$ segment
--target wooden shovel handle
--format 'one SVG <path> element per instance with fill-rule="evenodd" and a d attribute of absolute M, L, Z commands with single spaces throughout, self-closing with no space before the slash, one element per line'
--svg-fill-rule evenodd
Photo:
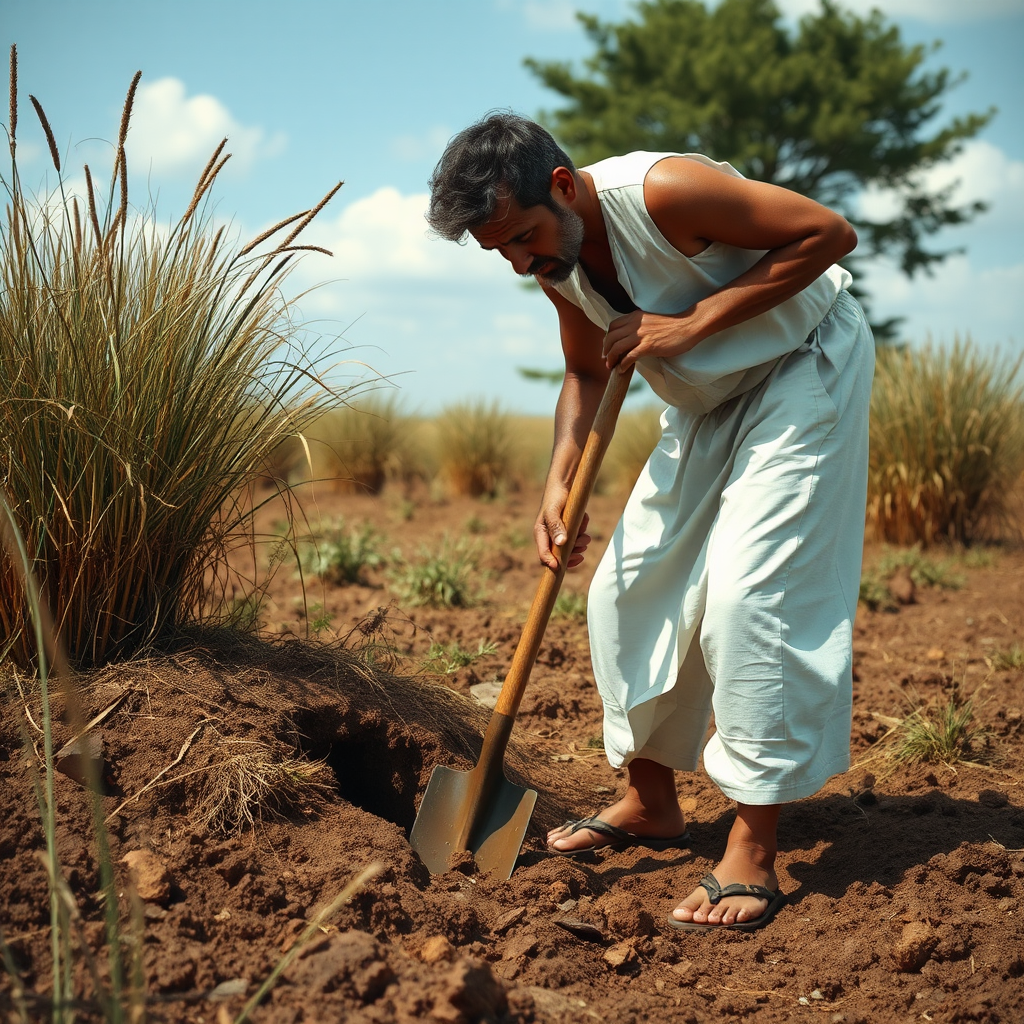
<path fill-rule="evenodd" d="M 631 380 L 633 370 L 632 365 L 626 372 L 612 371 L 577 468 L 562 516 L 566 529 L 566 542 L 552 550 L 560 565 L 557 571 L 545 568 L 511 664 L 498 698 L 494 714 L 512 718 L 516 715 L 537 655 L 565 573 L 568 558 L 571 554 L 604 456 L 612 436 L 616 421 Z"/>

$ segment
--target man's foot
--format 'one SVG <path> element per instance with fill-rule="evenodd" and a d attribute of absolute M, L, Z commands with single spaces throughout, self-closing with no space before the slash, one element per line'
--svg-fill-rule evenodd
<path fill-rule="evenodd" d="M 615 829 L 627 834 L 626 843 L 644 839 L 684 841 L 685 820 L 677 798 L 672 769 L 645 759 L 636 759 L 628 764 L 629 784 L 625 796 L 595 816 L 600 822 L 613 827 L 611 834 L 590 828 L 585 824 L 570 822 L 549 832 L 547 838 L 548 849 L 554 853 L 584 852 L 624 843 L 623 836 L 615 834 Z"/>
<path fill-rule="evenodd" d="M 746 925 L 761 920 L 766 923 L 782 903 L 782 898 L 778 893 L 778 880 L 774 867 L 776 852 L 776 831 L 779 807 L 739 805 L 736 820 L 730 834 L 725 855 L 704 882 L 696 887 L 672 913 L 670 921 L 678 926 L 716 927 Z M 727 894 L 732 886 L 752 886 L 764 890 L 755 894 Z"/>

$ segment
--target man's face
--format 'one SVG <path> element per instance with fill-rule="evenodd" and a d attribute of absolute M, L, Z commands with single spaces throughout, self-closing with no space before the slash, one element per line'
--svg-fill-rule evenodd
<path fill-rule="evenodd" d="M 484 250 L 495 249 L 511 263 L 516 273 L 522 276 L 536 276 L 541 285 L 554 285 L 567 280 L 578 263 L 584 235 L 584 221 L 572 210 L 558 205 L 555 209 L 542 205 L 523 208 L 513 199 L 502 205 L 488 223 L 470 232 Z"/>

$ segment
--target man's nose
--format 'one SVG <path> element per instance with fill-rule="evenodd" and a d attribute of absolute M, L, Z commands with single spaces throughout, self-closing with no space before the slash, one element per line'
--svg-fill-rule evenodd
<path fill-rule="evenodd" d="M 505 249 L 504 254 L 511 264 L 514 270 L 517 275 L 522 275 L 527 273 L 533 261 L 532 256 L 526 251 L 525 247 L 519 246 L 510 246 Z"/>

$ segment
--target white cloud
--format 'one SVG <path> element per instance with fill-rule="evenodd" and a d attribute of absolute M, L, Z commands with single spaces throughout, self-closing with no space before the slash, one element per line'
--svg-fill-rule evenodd
<path fill-rule="evenodd" d="M 883 3 L 878 0 L 841 0 L 841 6 L 862 17 L 870 14 L 873 9 L 880 8 L 889 20 L 904 17 L 935 23 L 950 23 L 982 20 L 1024 12 L 1023 0 L 887 0 Z M 795 19 L 810 13 L 817 13 L 821 8 L 820 0 L 775 0 L 784 16 Z"/>
<path fill-rule="evenodd" d="M 951 160 L 930 168 L 920 176 L 921 184 L 930 192 L 958 183 L 950 199 L 953 203 L 962 205 L 978 200 L 988 202 L 990 209 L 973 221 L 973 227 L 983 229 L 998 225 L 1003 229 L 1015 225 L 1024 226 L 1024 161 L 1012 159 L 1000 148 L 983 139 L 975 139 L 966 143 L 961 153 Z M 895 216 L 899 209 L 898 199 L 892 190 L 866 189 L 859 198 L 859 212 L 868 218 L 880 220 Z M 950 240 L 961 237 L 966 229 L 955 229 L 949 236 Z"/>
<path fill-rule="evenodd" d="M 876 317 L 901 316 L 907 318 L 900 328 L 900 335 L 916 343 L 929 340 L 939 343 L 951 343 L 955 337 L 969 336 L 985 347 L 999 346 L 1005 353 L 1021 352 L 1024 341 L 1024 262 L 981 269 L 973 265 L 967 254 L 948 257 L 930 276 L 920 274 L 912 280 L 880 261 L 868 269 L 863 282 L 870 293 L 873 313 Z"/>
<path fill-rule="evenodd" d="M 348 280 L 366 283 L 385 281 L 398 288 L 402 280 L 452 280 L 466 282 L 490 281 L 511 277 L 511 272 L 497 253 L 484 253 L 472 240 L 462 246 L 430 236 L 424 216 L 428 201 L 427 193 L 404 195 L 390 185 L 350 204 L 333 223 L 323 224 L 303 237 L 331 250 L 335 254 L 334 271 Z"/>
<path fill-rule="evenodd" d="M 281 132 L 270 136 L 260 126 L 245 126 L 237 122 L 226 107 L 215 97 L 208 95 L 187 96 L 185 84 L 176 78 L 166 77 L 151 83 L 142 83 L 136 96 L 126 148 L 130 165 L 163 176 L 198 173 L 222 138 L 228 137 L 226 152 L 231 152 L 233 168 L 246 168 L 257 159 L 276 155 L 285 149 L 286 138 Z"/>
<path fill-rule="evenodd" d="M 438 160 L 446 144 L 454 133 L 449 128 L 442 126 L 434 126 L 425 132 L 418 135 L 404 135 L 396 137 L 391 141 L 391 151 L 400 160 L 411 162 L 427 159 Z"/>

